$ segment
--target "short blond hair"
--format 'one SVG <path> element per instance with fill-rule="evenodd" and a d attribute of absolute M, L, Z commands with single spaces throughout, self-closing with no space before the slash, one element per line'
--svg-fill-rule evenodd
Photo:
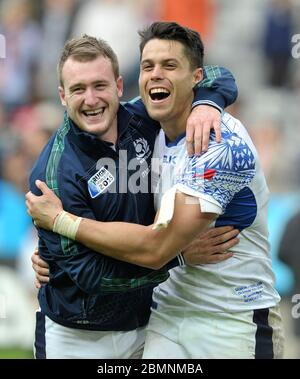
<path fill-rule="evenodd" d="M 118 59 L 115 53 L 108 43 L 102 39 L 93 37 L 85 34 L 81 37 L 77 38 L 73 38 L 65 43 L 64 48 L 60 57 L 59 62 L 57 68 L 59 80 L 60 85 L 63 86 L 62 71 L 64 65 L 68 58 L 72 57 L 75 60 L 81 62 L 86 62 L 94 60 L 100 56 L 107 57 L 111 61 L 114 74 L 116 79 L 119 77 L 119 66 Z"/>

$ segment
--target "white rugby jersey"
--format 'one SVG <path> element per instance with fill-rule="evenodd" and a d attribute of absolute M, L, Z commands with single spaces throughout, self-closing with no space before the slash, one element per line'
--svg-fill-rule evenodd
<path fill-rule="evenodd" d="M 172 218 L 173 210 L 174 189 L 193 196 L 200 204 L 202 212 L 211 212 L 219 215 L 212 226 L 232 225 L 240 230 L 240 242 L 230 250 L 235 254 L 227 260 L 219 263 L 194 266 L 183 266 L 172 269 L 168 280 L 155 288 L 153 298 L 160 312 L 167 308 L 171 310 L 201 310 L 223 312 L 234 312 L 271 307 L 278 303 L 280 298 L 274 287 L 274 277 L 269 249 L 267 222 L 267 208 L 269 193 L 264 175 L 260 166 L 256 150 L 244 126 L 229 114 L 224 113 L 222 117 L 222 143 L 216 143 L 214 133 L 211 134 L 208 151 L 199 157 L 188 157 L 185 142 L 185 135 L 179 136 L 173 143 L 168 143 L 162 130 L 158 136 L 155 145 L 152 172 L 152 182 L 156 208 L 164 211 L 160 218 L 162 223 L 166 223 Z"/>

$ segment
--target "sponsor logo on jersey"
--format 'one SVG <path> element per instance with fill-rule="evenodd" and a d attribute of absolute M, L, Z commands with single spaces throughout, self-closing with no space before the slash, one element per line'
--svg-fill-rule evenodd
<path fill-rule="evenodd" d="M 114 177 L 105 167 L 101 167 L 97 173 L 92 176 L 88 181 L 88 188 L 91 198 L 95 198 L 105 191 L 114 181 L 115 179 Z"/>
<path fill-rule="evenodd" d="M 177 157 L 176 155 L 164 155 L 163 158 L 163 163 L 165 164 L 169 164 L 176 165 Z"/>

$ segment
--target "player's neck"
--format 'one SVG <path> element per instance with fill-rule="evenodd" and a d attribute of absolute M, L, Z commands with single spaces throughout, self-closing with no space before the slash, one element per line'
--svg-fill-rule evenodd
<path fill-rule="evenodd" d="M 112 143 L 114 145 L 116 145 L 117 140 L 118 136 L 117 117 L 112 121 L 111 125 L 108 129 L 108 130 L 103 133 L 101 133 L 97 136 L 100 140 Z"/>
<path fill-rule="evenodd" d="M 186 129 L 187 120 L 190 113 L 190 110 L 189 110 L 183 114 L 179 117 L 174 118 L 169 120 L 160 122 L 161 126 L 164 131 L 164 132 L 170 141 L 174 141 L 177 137 L 185 133 Z"/>

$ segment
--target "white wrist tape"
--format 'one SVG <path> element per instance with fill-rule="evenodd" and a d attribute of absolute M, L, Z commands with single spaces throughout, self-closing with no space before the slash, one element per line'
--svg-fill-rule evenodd
<path fill-rule="evenodd" d="M 68 212 L 62 211 L 56 218 L 54 222 L 53 228 L 53 232 L 57 233 L 70 239 L 75 240 L 76 234 L 78 230 L 80 222 L 81 222 L 82 218 L 77 216 L 75 220 L 67 213 Z"/>
<path fill-rule="evenodd" d="M 175 201 L 176 189 L 176 185 L 165 192 L 163 196 L 162 196 L 160 208 L 158 218 L 153 227 L 151 228 L 154 230 L 159 230 L 163 228 L 166 228 L 170 222 L 173 216 L 174 212 Z"/>

